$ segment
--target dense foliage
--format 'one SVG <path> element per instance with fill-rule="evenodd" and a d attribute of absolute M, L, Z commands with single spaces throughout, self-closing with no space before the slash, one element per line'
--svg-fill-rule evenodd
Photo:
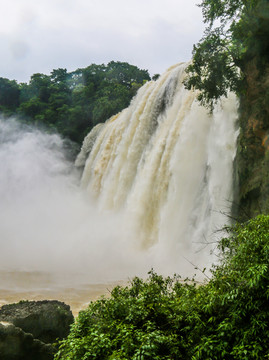
<path fill-rule="evenodd" d="M 129 105 L 130 101 L 138 89 L 146 81 L 151 79 L 147 70 L 142 70 L 128 63 L 112 61 L 106 65 L 99 65 L 93 64 L 85 68 L 68 73 L 66 69 L 61 69 L 53 70 L 50 75 L 46 75 L 38 73 L 31 76 L 29 84 L 24 83 L 18 84 L 15 80 L 11 81 L 4 78 L 0 78 L 0 111 L 8 116 L 15 114 L 32 124 L 33 123 L 57 130 L 62 135 L 80 143 L 92 127 L 98 123 L 103 122 L 111 116 L 117 113 Z"/>
<path fill-rule="evenodd" d="M 243 87 L 247 62 L 256 57 L 259 58 L 259 66 L 261 73 L 269 60 L 269 4 L 268 0 L 202 0 L 202 4 L 198 5 L 202 8 L 204 22 L 208 24 L 204 36 L 198 44 L 194 46 L 193 53 L 193 61 L 188 70 L 188 77 L 185 84 L 188 89 L 193 87 L 201 91 L 197 97 L 203 105 L 208 105 L 212 107 L 215 101 L 231 90 L 239 93 L 243 93 Z"/>
<path fill-rule="evenodd" d="M 132 280 L 129 287 L 115 287 L 109 299 L 103 298 L 90 304 L 87 310 L 80 312 L 68 338 L 62 342 L 55 358 L 59 360 L 79 360 L 83 359 L 112 360 L 204 359 L 269 359 L 269 216 L 262 215 L 243 224 L 239 224 L 227 229 L 229 236 L 220 241 L 219 248 L 221 259 L 220 264 L 212 268 L 212 279 L 200 287 L 193 281 L 182 282 L 178 276 L 165 278 L 151 271 L 146 281 L 136 278 Z"/>

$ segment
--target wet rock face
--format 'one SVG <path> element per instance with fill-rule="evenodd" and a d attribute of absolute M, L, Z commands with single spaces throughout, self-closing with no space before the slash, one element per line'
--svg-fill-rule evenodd
<path fill-rule="evenodd" d="M 37 359 L 42 360 L 53 359 L 53 354 L 56 350 L 52 345 L 57 339 L 61 339 L 67 336 L 70 330 L 70 325 L 75 321 L 69 306 L 59 301 L 46 301 L 26 301 L 15 304 L 5 305 L 0 309 L 0 359 L 3 360 Z"/>
<path fill-rule="evenodd" d="M 34 338 L 31 334 L 27 333 L 11 324 L 4 324 L 0 323 L 0 360 L 38 360 L 53 360 L 55 349 L 52 345 L 44 343 Z"/>
<path fill-rule="evenodd" d="M 239 212 L 240 220 L 246 220 L 261 213 L 269 213 L 269 65 L 268 61 L 263 61 L 263 67 L 259 58 L 254 58 L 246 64 L 245 75 L 246 73 L 246 82 L 245 87 L 246 91 L 241 97 L 240 118 L 239 116 L 240 128 L 240 134 L 238 144 L 237 161 L 240 193 L 239 194 Z"/>

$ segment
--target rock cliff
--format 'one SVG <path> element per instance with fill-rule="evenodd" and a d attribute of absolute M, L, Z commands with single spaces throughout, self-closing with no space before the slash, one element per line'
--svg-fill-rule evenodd
<path fill-rule="evenodd" d="M 244 90 L 241 96 L 240 119 L 239 117 L 241 132 L 239 137 L 238 146 L 237 165 L 239 180 L 239 216 L 243 221 L 260 213 L 269 213 L 269 62 L 264 58 L 254 58 L 246 63 L 245 72 L 246 76 Z"/>

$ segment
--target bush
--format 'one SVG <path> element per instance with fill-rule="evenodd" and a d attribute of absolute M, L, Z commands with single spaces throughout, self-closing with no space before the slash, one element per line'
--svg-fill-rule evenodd
<path fill-rule="evenodd" d="M 264 359 L 269 358 L 269 308 L 268 297 L 269 293 L 268 270 L 269 248 L 269 216 L 262 215 L 244 224 L 239 224 L 227 229 L 229 236 L 221 240 L 219 244 L 222 261 L 212 269 L 212 278 L 206 284 L 198 286 L 194 280 L 181 281 L 179 276 L 165 278 L 150 270 L 148 279 L 133 278 L 128 287 L 117 287 L 112 290 L 110 299 L 103 298 L 90 304 L 86 311 L 81 311 L 67 339 L 61 342 L 60 348 L 56 356 L 56 360 L 65 359 L 136 360 L 163 359 Z"/>

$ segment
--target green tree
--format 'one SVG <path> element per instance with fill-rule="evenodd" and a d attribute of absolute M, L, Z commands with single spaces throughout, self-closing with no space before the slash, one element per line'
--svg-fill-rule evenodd
<path fill-rule="evenodd" d="M 28 118 L 32 119 L 33 123 L 35 118 L 35 117 L 41 115 L 46 108 L 46 104 L 40 100 L 36 95 L 35 97 L 31 97 L 30 100 L 27 101 L 22 103 L 20 106 L 19 110 L 19 114 L 27 117 Z"/>
<path fill-rule="evenodd" d="M 160 76 L 160 74 L 155 74 L 152 76 L 152 80 L 156 81 L 156 79 L 157 81 Z"/>
<path fill-rule="evenodd" d="M 39 73 L 37 73 L 32 75 L 29 84 L 29 92 L 32 98 L 35 96 L 41 101 L 45 103 L 49 101 L 48 100 L 50 95 L 50 89 L 51 81 L 50 76 Z"/>
<path fill-rule="evenodd" d="M 68 76 L 67 69 L 60 68 L 58 69 L 54 69 L 51 73 L 51 80 L 55 83 L 59 83 L 66 82 L 68 78 Z"/>
<path fill-rule="evenodd" d="M 5 78 L 0 78 L 0 110 L 6 113 L 11 113 L 18 107 L 19 103 L 20 91 L 19 86 L 15 80 L 11 81 Z"/>
<path fill-rule="evenodd" d="M 242 92 L 242 86 L 245 75 L 245 67 L 247 62 L 254 57 L 258 56 L 267 63 L 269 58 L 269 5 L 268 0 L 203 0 L 201 4 L 199 5 L 202 9 L 204 21 L 208 25 L 205 31 L 204 36 L 198 44 L 193 47 L 193 59 L 192 63 L 187 70 L 188 76 L 185 82 L 185 86 L 189 89 L 194 88 L 200 90 L 198 98 L 203 105 L 208 105 L 212 108 L 214 102 L 222 96 L 226 96 L 228 91 Z"/>
<path fill-rule="evenodd" d="M 142 84 L 144 80 L 150 80 L 150 78 L 149 74 L 147 70 L 142 70 L 137 67 L 133 65 L 131 65 L 125 62 L 118 62 L 112 61 L 107 64 L 106 73 L 106 78 L 111 81 L 120 84 L 124 85 L 130 88 L 131 88 L 132 83 L 136 82 Z"/>
<path fill-rule="evenodd" d="M 18 85 L 15 81 L 11 81 L 7 79 L 0 78 L 0 110 L 9 115 L 16 114 L 30 123 L 39 124 L 46 127 L 51 131 L 57 131 L 64 136 L 76 142 L 81 143 L 86 134 L 90 131 L 92 127 L 100 122 L 104 122 L 110 117 L 129 105 L 132 98 L 145 81 L 150 80 L 150 78 L 147 70 L 142 70 L 133 65 L 126 63 L 112 61 L 106 65 L 102 64 L 100 65 L 92 64 L 85 68 L 76 70 L 70 73 L 65 68 L 54 69 L 49 76 L 40 73 L 32 74 L 29 84 L 23 83 Z"/>

